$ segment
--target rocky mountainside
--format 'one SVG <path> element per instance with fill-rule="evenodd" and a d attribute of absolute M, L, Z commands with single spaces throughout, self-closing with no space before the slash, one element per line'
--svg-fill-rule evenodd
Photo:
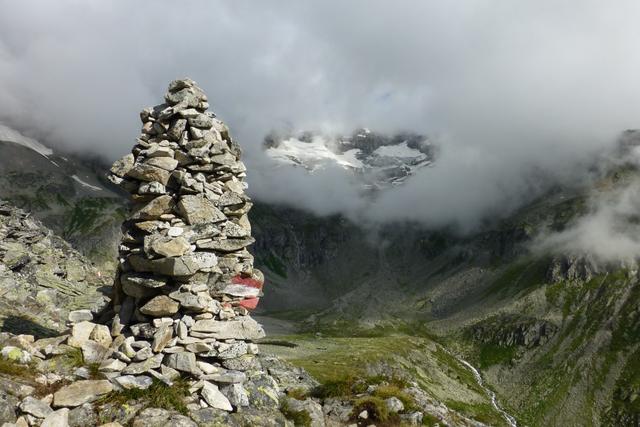
<path fill-rule="evenodd" d="M 358 129 L 351 135 L 343 135 L 333 136 L 319 133 L 303 132 L 298 134 L 284 135 L 274 133 L 266 137 L 264 145 L 267 155 L 283 166 L 303 167 L 311 173 L 317 170 L 330 166 L 338 166 L 351 172 L 365 190 L 380 190 L 400 185 L 413 175 L 416 171 L 433 163 L 436 150 L 425 136 L 409 133 L 401 133 L 389 136 L 373 132 L 368 129 Z"/>
<path fill-rule="evenodd" d="M 40 142 L 24 136 L 12 129 L 0 124 L 0 198 L 28 211 L 92 260 L 106 273 L 114 269 L 113 255 L 117 249 L 119 229 L 126 210 L 126 201 L 121 193 L 106 180 L 106 166 L 94 159 L 79 158 L 71 154 L 60 153 L 51 149 Z"/>
<path fill-rule="evenodd" d="M 3 297 L 0 301 L 2 330 L 17 333 L 45 334 L 59 332 L 65 328 L 68 314 L 71 310 L 88 309 L 97 315 L 104 309 L 110 299 L 111 289 L 111 278 L 100 273 L 85 257 L 28 213 L 12 206 L 4 201 L 0 201 L 0 291 Z"/>
<path fill-rule="evenodd" d="M 375 240 L 342 218 L 319 219 L 292 214 L 282 226 L 270 219 L 270 236 L 278 235 L 276 245 L 256 243 L 273 249 L 267 274 L 288 295 L 299 289 L 298 270 L 309 276 L 304 285 L 313 288 L 306 295 L 322 295 L 298 313 L 284 312 L 273 315 L 301 320 L 307 330 L 333 334 L 354 333 L 357 324 L 361 334 L 388 334 L 390 330 L 427 331 L 438 336 L 446 346 L 481 369 L 483 377 L 496 392 L 509 413 L 522 425 L 636 425 L 639 416 L 637 363 L 639 312 L 637 264 L 632 261 L 599 261 L 586 252 L 554 248 L 536 249 L 541 237 L 565 234 L 591 218 L 597 218 L 599 206 L 610 207 L 621 193 L 628 204 L 640 179 L 633 153 L 637 150 L 638 132 L 626 132 L 613 160 L 600 159 L 593 181 L 578 187 L 556 188 L 506 219 L 464 238 L 445 230 L 424 230 L 415 225 L 395 225 L 377 229 Z M 624 210 L 614 213 L 615 227 L 610 232 L 636 233 L 637 214 Z M 343 259 L 350 259 L 352 270 L 341 270 Z M 337 279 L 330 274 L 335 265 L 338 270 Z M 300 226 L 290 217 L 302 218 Z M 264 308 L 272 308 L 266 298 Z"/>

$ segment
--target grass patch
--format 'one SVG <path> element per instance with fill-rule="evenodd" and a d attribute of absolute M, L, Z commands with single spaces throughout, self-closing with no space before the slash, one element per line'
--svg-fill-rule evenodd
<path fill-rule="evenodd" d="M 504 419 L 496 412 L 490 404 L 471 404 L 458 401 L 446 401 L 445 403 L 449 408 L 462 413 L 468 414 L 474 419 L 488 425 L 495 426 L 503 426 L 506 424 Z"/>
<path fill-rule="evenodd" d="M 88 368 L 90 379 L 95 380 L 102 379 L 105 377 L 104 376 L 100 370 L 100 363 L 91 363 L 86 365 L 87 370 Z"/>
<path fill-rule="evenodd" d="M 79 368 L 85 365 L 83 356 L 82 351 L 78 348 L 74 347 L 65 352 L 61 357 L 61 362 L 66 366 L 70 368 Z"/>
<path fill-rule="evenodd" d="M 467 385 L 470 389 L 482 396 L 485 396 L 485 392 L 483 388 L 479 386 L 472 372 L 451 355 L 439 348 L 433 353 L 433 354 L 440 363 L 449 369 L 449 376 L 455 378 L 460 382 Z"/>
<path fill-rule="evenodd" d="M 486 368 L 494 365 L 510 363 L 512 359 L 514 359 L 517 353 L 517 346 L 501 346 L 491 343 L 486 343 L 481 345 L 478 357 L 479 368 Z"/>
<path fill-rule="evenodd" d="M 301 388 L 293 388 L 295 389 L 291 389 L 286 392 L 287 396 L 288 396 L 297 400 L 305 400 L 309 395 L 309 391 L 305 389 Z"/>
<path fill-rule="evenodd" d="M 311 391 L 311 395 L 317 398 L 324 399 L 332 397 L 346 397 L 351 395 L 365 392 L 367 388 L 367 384 L 364 380 L 352 375 L 350 375 L 343 378 L 328 380 L 316 387 Z"/>
<path fill-rule="evenodd" d="M 439 426 L 441 422 L 440 418 L 439 418 L 434 415 L 427 413 L 423 413 L 422 425 L 432 427 Z"/>
<path fill-rule="evenodd" d="M 289 420 L 293 422 L 296 427 L 310 427 L 312 420 L 309 414 L 306 410 L 301 410 L 297 411 L 292 409 L 285 399 L 281 404 L 280 408 L 280 412 Z"/>
<path fill-rule="evenodd" d="M 525 260 L 514 263 L 495 279 L 489 288 L 485 292 L 485 296 L 496 295 L 503 296 L 514 295 L 538 285 L 545 283 L 546 279 L 546 274 L 549 264 L 549 258 L 545 258 L 534 260 Z"/>
<path fill-rule="evenodd" d="M 353 337 L 347 338 L 330 338 L 322 340 L 323 345 L 329 346 L 326 350 L 313 354 L 290 359 L 289 362 L 304 369 L 320 382 L 325 384 L 331 382 L 342 382 L 350 378 L 368 378 L 367 366 L 378 362 L 385 361 L 398 357 L 404 356 L 411 350 L 415 348 L 415 342 L 413 337 L 401 336 L 388 336 L 390 337 L 372 338 Z M 318 342 L 316 338 L 311 337 L 310 342 Z M 303 351 L 305 346 L 301 345 Z"/>
<path fill-rule="evenodd" d="M 3 374 L 25 378 L 30 378 L 33 376 L 30 374 L 31 370 L 27 365 L 23 365 L 8 359 L 0 358 L 0 374 Z"/>
<path fill-rule="evenodd" d="M 418 409 L 414 398 L 408 394 L 402 391 L 398 386 L 394 385 L 382 385 L 377 387 L 373 393 L 373 395 L 380 398 L 385 400 L 389 398 L 394 397 L 398 399 L 403 403 L 405 411 L 412 411 Z"/>
<path fill-rule="evenodd" d="M 115 391 L 110 393 L 99 401 L 101 404 L 110 403 L 121 405 L 127 404 L 134 400 L 143 403 L 144 407 L 162 408 L 168 410 L 175 410 L 183 414 L 187 414 L 188 410 L 185 404 L 185 399 L 189 394 L 189 385 L 187 380 L 183 379 L 177 379 L 172 386 L 168 386 L 155 378 L 152 384 L 149 388 L 144 390 L 134 389 Z"/>
<path fill-rule="evenodd" d="M 99 224 L 103 222 L 107 211 L 118 205 L 119 201 L 113 198 L 86 197 L 77 200 L 74 206 L 67 209 L 67 221 L 63 236 L 68 237 L 77 233 L 84 234 L 96 229 Z"/>

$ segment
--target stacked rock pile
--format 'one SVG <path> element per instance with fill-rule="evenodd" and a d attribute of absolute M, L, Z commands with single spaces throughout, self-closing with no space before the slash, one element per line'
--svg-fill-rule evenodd
<path fill-rule="evenodd" d="M 249 310 L 257 306 L 263 282 L 263 274 L 253 267 L 253 257 L 245 248 L 254 242 L 247 214 L 252 205 L 245 191 L 246 168 L 240 160 L 241 150 L 231 138 L 227 127 L 208 110 L 207 97 L 193 80 L 185 79 L 171 82 L 164 103 L 141 111 L 142 131 L 131 153 L 114 163 L 109 179 L 130 193 L 134 204 L 133 214 L 123 225 L 123 236 L 120 246 L 119 269 L 113 301 L 114 314 L 107 346 L 111 354 L 101 367 L 118 387 L 145 386 L 154 377 L 168 383 L 181 375 L 193 379 L 193 390 L 200 393 L 198 404 L 228 410 L 247 405 L 248 399 L 242 386 L 245 376 L 243 372 L 253 367 L 258 349 L 253 341 L 264 336 L 263 328 L 249 316 Z"/>

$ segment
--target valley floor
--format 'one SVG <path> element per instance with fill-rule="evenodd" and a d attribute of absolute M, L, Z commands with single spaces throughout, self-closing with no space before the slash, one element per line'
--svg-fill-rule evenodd
<path fill-rule="evenodd" d="M 434 417 L 441 416 L 453 425 L 515 426 L 513 418 L 492 404 L 492 392 L 479 381 L 472 367 L 454 355 L 433 339 L 423 336 L 412 336 L 404 334 L 393 334 L 382 336 L 329 336 L 318 333 L 292 333 L 295 324 L 278 319 L 262 317 L 257 319 L 266 327 L 268 337 L 261 344 L 261 352 L 275 355 L 307 371 L 322 384 L 335 383 L 350 379 L 385 378 L 391 381 L 396 378 L 403 378 L 409 385 L 422 390 L 429 400 L 429 407 Z"/>

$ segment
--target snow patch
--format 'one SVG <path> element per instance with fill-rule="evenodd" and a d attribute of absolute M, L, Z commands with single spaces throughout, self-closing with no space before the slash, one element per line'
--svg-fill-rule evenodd
<path fill-rule="evenodd" d="M 359 169 L 364 166 L 360 160 L 356 157 L 360 150 L 356 149 L 349 150 L 341 154 L 333 152 L 328 146 L 328 142 L 322 136 L 316 136 L 309 142 L 305 142 L 295 138 L 291 138 L 284 140 L 276 147 L 272 147 L 266 150 L 267 153 L 270 157 L 290 164 L 303 166 L 312 171 L 332 163 L 336 163 L 341 166 L 355 169 Z"/>
<path fill-rule="evenodd" d="M 0 141 L 12 142 L 26 147 L 40 154 L 45 157 L 53 154 L 53 150 L 45 146 L 36 140 L 23 135 L 19 132 L 15 130 L 4 125 L 0 124 Z"/>
<path fill-rule="evenodd" d="M 376 149 L 373 153 L 382 156 L 390 157 L 409 158 L 414 158 L 427 157 L 422 153 L 416 149 L 409 147 L 405 140 L 403 143 L 395 145 L 388 145 L 382 146 Z"/>
<path fill-rule="evenodd" d="M 84 181 L 76 175 L 72 175 L 71 178 L 75 180 L 77 182 L 84 187 L 88 188 L 95 191 L 102 191 L 102 188 L 92 185 Z"/>

